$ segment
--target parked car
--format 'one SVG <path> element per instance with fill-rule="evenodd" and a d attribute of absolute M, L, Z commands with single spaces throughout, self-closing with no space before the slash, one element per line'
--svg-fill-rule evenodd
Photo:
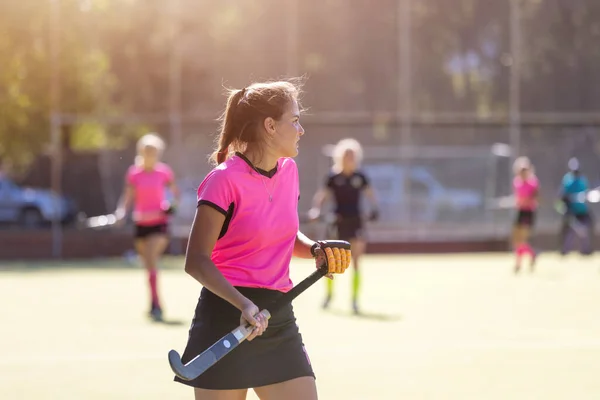
<path fill-rule="evenodd" d="M 430 223 L 437 222 L 449 217 L 458 218 L 465 215 L 472 214 L 477 215 L 483 208 L 483 196 L 481 192 L 469 189 L 462 189 L 449 187 L 436 178 L 429 168 L 418 166 L 413 166 L 408 170 L 402 166 L 390 163 L 364 165 L 364 170 L 372 184 L 381 205 L 381 220 L 389 222 L 399 222 L 403 221 L 402 209 L 410 212 L 412 222 Z M 406 176 L 409 181 L 410 198 L 405 194 L 404 180 Z"/>
<path fill-rule="evenodd" d="M 0 176 L 0 223 L 5 224 L 14 224 L 28 228 L 39 227 L 57 220 L 64 224 L 74 221 L 77 213 L 77 211 L 74 201 L 64 196 L 58 196 L 49 190 L 25 187 L 19 186 L 6 177 Z"/>

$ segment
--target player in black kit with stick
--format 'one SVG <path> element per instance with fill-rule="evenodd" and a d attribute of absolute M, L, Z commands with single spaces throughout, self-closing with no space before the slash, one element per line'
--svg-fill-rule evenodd
<path fill-rule="evenodd" d="M 366 240 L 363 220 L 360 210 L 360 204 L 361 194 L 364 193 L 369 201 L 371 211 L 367 219 L 372 221 L 377 220 L 379 214 L 376 198 L 367 178 L 359 169 L 363 154 L 362 147 L 359 142 L 353 139 L 343 139 L 336 146 L 333 152 L 333 166 L 325 181 L 325 185 L 314 196 L 312 209 L 308 212 L 310 220 L 316 220 L 320 217 L 323 204 L 329 199 L 333 200 L 335 217 L 333 221 L 328 227 L 328 236 L 334 237 L 340 240 L 345 240 L 350 242 L 352 246 L 352 263 L 353 269 L 352 292 L 352 306 L 355 314 L 359 314 L 358 297 L 360 285 L 360 277 L 359 260 L 366 247 Z M 333 295 L 333 280 L 328 280 L 326 297 L 322 308 L 328 308 Z"/>

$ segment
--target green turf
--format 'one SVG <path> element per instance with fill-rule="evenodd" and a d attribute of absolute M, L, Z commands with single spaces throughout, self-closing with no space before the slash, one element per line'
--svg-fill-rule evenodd
<path fill-rule="evenodd" d="M 561 399 L 600 399 L 600 317 L 600 273 L 598 260 L 573 256 L 564 261 L 554 255 L 541 256 L 537 274 L 522 273 L 518 278 L 511 273 L 512 259 L 507 255 L 443 255 L 435 256 L 371 256 L 364 258 L 362 304 L 367 317 L 350 316 L 351 274 L 337 278 L 331 312 L 320 311 L 324 282 L 310 289 L 295 301 L 296 314 L 315 370 L 321 399 L 484 399 L 488 400 Z M 22 263 L 0 264 L 0 399 L 193 399 L 190 389 L 174 382 L 167 361 L 168 349 L 182 350 L 200 286 L 182 271 L 180 259 L 168 259 L 159 279 L 167 318 L 175 322 L 171 325 L 153 324 L 145 318 L 147 299 L 144 271 L 120 261 L 80 263 Z M 294 261 L 293 278 L 297 282 L 313 268 L 309 262 Z"/>

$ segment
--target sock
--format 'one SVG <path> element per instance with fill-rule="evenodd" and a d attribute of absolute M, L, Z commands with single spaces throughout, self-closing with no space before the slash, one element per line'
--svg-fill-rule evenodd
<path fill-rule="evenodd" d="M 526 243 L 522 246 L 524 246 L 524 252 L 529 255 L 532 256 L 534 255 L 534 251 L 532 247 L 531 247 L 529 243 Z"/>
<path fill-rule="evenodd" d="M 352 293 L 352 298 L 355 303 L 358 299 L 358 295 L 360 286 L 360 274 L 359 270 L 355 268 L 353 272 Z"/>
<path fill-rule="evenodd" d="M 526 253 L 526 249 L 525 245 L 521 244 L 517 246 L 515 250 L 516 255 L 517 265 L 520 265 L 523 254 L 524 254 Z"/>
<path fill-rule="evenodd" d="M 151 294 L 152 304 L 153 307 L 160 307 L 159 298 L 158 299 L 157 280 L 157 270 L 152 268 L 149 272 L 149 282 Z"/>

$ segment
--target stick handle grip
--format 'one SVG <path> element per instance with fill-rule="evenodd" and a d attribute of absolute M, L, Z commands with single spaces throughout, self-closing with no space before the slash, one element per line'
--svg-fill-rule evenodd
<path fill-rule="evenodd" d="M 239 341 L 245 340 L 252 332 L 253 328 L 253 326 L 249 324 L 243 324 L 236 328 L 232 331 L 231 332 L 236 338 Z M 264 309 L 258 314 L 255 317 L 259 315 L 259 314 L 266 318 L 267 320 L 271 318 L 271 314 L 268 310 Z"/>

